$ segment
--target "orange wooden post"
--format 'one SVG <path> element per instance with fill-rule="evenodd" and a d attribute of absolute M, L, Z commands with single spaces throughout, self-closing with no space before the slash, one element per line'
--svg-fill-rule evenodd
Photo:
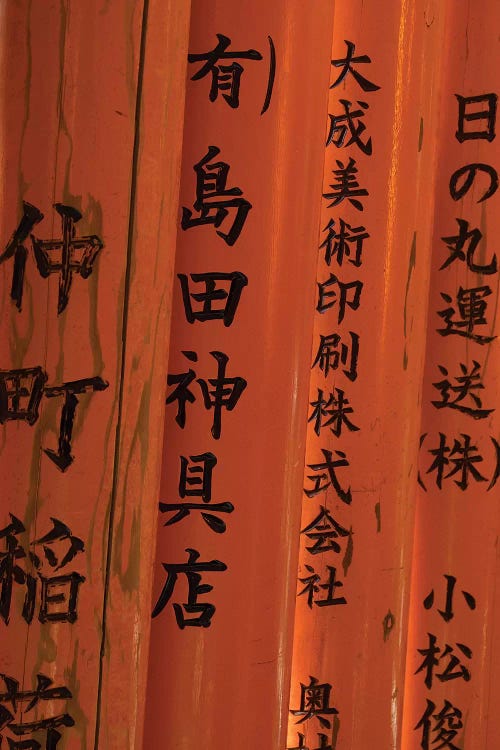
<path fill-rule="evenodd" d="M 0 93 L 2 158 L 1 256 L 0 475 L 2 494 L 0 528 L 1 730 L 4 744 L 15 747 L 49 747 L 117 749 L 140 747 L 148 630 L 152 553 L 158 488 L 164 375 L 166 365 L 177 199 L 189 6 L 155 0 L 137 4 L 89 2 L 48 3 L 36 1 L 2 4 Z"/>
<path fill-rule="evenodd" d="M 413 580 L 405 698 L 404 749 L 430 748 L 446 742 L 446 746 L 480 750 L 499 746 L 496 675 L 498 628 L 495 615 L 498 611 L 499 472 L 500 468 L 499 425 L 496 411 L 500 390 L 498 291 L 498 251 L 496 244 L 500 222 L 498 187 L 499 158 L 497 101 L 498 95 L 498 27 L 500 12 L 497 2 L 484 2 L 480 7 L 447 2 L 437 11 L 442 18 L 445 31 L 436 65 L 441 71 L 440 102 L 438 178 L 434 194 L 435 211 L 427 351 L 422 408 L 421 446 L 419 463 L 421 482 L 417 506 Z"/>
<path fill-rule="evenodd" d="M 323 126 L 326 110 L 333 5 L 322 0 L 314 13 L 300 0 L 275 2 L 193 2 L 180 205 L 183 229 L 179 230 L 173 318 L 157 562 L 144 745 L 192 748 L 202 743 L 205 748 L 281 748 L 285 746 L 298 530 L 305 435 L 317 231 L 323 156 Z"/>
<path fill-rule="evenodd" d="M 431 135 L 436 123 L 431 62 L 440 36 L 426 27 L 426 3 L 368 2 L 336 2 L 335 12 L 320 235 L 315 244 L 319 255 L 306 456 L 288 738 L 287 748 L 400 749 L 408 601 L 420 414 L 419 401 L 425 346 L 425 323 L 431 228 L 435 144 Z"/>

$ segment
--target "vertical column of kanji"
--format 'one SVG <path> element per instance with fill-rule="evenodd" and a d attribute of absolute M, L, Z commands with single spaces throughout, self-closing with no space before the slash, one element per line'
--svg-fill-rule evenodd
<path fill-rule="evenodd" d="M 164 342 L 153 352 L 157 337 L 166 336 L 165 295 L 167 264 L 158 227 L 170 226 L 165 241 L 173 247 L 174 209 L 162 209 L 162 201 L 176 198 L 158 178 L 162 165 L 179 166 L 180 142 L 178 127 L 170 143 L 172 163 L 163 141 L 146 144 L 137 138 L 138 103 L 147 78 L 143 71 L 147 11 L 156 4 L 88 2 L 25 2 L 2 4 L 1 133 L 2 173 L 0 334 L 0 478 L 2 490 L 0 529 L 0 620 L 1 636 L 0 735 L 8 748 L 91 748 L 99 721 L 104 661 L 118 649 L 122 655 L 121 686 L 115 707 L 120 721 L 125 704 L 129 714 L 119 742 L 105 747 L 128 747 L 126 732 L 134 736 L 139 681 L 137 624 L 141 613 L 137 586 L 146 580 L 140 565 L 150 565 L 151 531 L 155 516 L 154 503 L 146 504 L 156 483 L 130 449 L 123 458 L 117 447 L 137 439 L 145 451 L 161 430 L 161 373 L 166 355 Z M 104 625 L 111 567 L 109 553 L 110 521 L 118 538 L 122 599 L 127 597 L 130 622 L 124 619 L 106 643 Z M 139 201 L 138 150 L 151 164 L 143 179 L 154 176 L 159 193 L 150 197 L 148 232 L 141 234 L 136 225 L 146 212 L 145 197 Z M 127 498 L 134 521 L 112 512 L 120 507 L 115 479 L 127 470 L 131 496 Z M 164 121 L 165 98 L 154 112 Z M 148 274 L 159 279 L 150 288 L 144 281 Z M 147 456 L 152 468 L 159 467 L 154 452 Z M 141 333 L 132 325 L 133 316 L 140 317 Z M 181 61 L 177 81 L 181 84 L 185 61 Z M 155 355 L 159 357 L 157 372 L 151 375 Z M 136 254 L 147 270 L 137 271 Z M 147 394 L 155 386 L 157 403 Z M 165 30 L 167 20 L 155 13 Z M 138 208 L 130 222 L 131 205 Z"/>
<path fill-rule="evenodd" d="M 494 637 L 499 635 L 493 614 L 498 603 L 498 583 L 495 579 L 498 564 L 500 444 L 497 411 L 500 389 L 497 240 L 500 224 L 498 181 L 500 158 L 498 127 L 498 29 L 500 14 L 498 3 L 488 0 L 480 5 L 447 2 L 446 32 L 442 47 L 443 82 L 440 105 L 441 120 L 437 135 L 439 147 L 439 171 L 435 195 L 436 205 L 420 454 L 414 568 L 411 597 L 411 620 L 407 665 L 407 702 L 404 725 L 404 749 L 437 747 L 481 750 L 497 746 L 499 738 L 487 734 L 489 713 L 497 714 L 498 692 L 493 692 L 497 676 L 490 671 Z"/>
<path fill-rule="evenodd" d="M 419 394 L 422 379 L 432 211 L 429 190 L 434 175 L 434 142 L 424 134 L 434 130 L 436 117 L 431 103 L 436 96 L 432 62 L 443 25 L 438 13 L 427 26 L 429 2 L 360 2 L 336 2 L 334 25 L 321 224 L 313 347 L 297 595 L 288 743 L 292 750 L 389 748 L 400 749 L 408 586 L 410 572 L 419 421 Z"/>
<path fill-rule="evenodd" d="M 326 111 L 333 7 L 328 0 L 317 2 L 314 11 L 300 0 L 220 2 L 204 0 L 193 3 L 188 63 L 188 82 L 170 362 L 166 379 L 166 426 L 156 576 L 154 592 L 145 746 L 223 748 L 284 747 L 291 652 L 291 632 L 305 434 L 315 268 L 314 246 L 319 224 L 319 199 L 323 161 L 323 124 Z"/>

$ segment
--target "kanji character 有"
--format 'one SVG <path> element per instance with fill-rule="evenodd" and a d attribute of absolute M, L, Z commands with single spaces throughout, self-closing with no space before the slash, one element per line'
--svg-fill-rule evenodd
<path fill-rule="evenodd" d="M 221 572 L 226 570 L 227 566 L 219 560 L 214 560 L 207 562 L 198 562 L 200 554 L 196 549 L 187 548 L 188 562 L 179 564 L 163 563 L 162 565 L 167 574 L 167 579 L 152 614 L 153 618 L 159 615 L 172 597 L 179 574 L 185 574 L 188 584 L 188 593 L 187 602 L 182 605 L 174 602 L 173 607 L 177 623 L 181 630 L 187 626 L 202 627 L 210 627 L 212 618 L 217 608 L 212 603 L 198 603 L 198 595 L 209 593 L 214 587 L 208 584 L 201 584 L 201 572 Z M 186 615 L 198 615 L 188 619 Z"/>
<path fill-rule="evenodd" d="M 239 96 L 242 76 L 244 69 L 242 65 L 234 60 L 244 60 L 259 61 L 263 60 L 262 54 L 253 48 L 245 51 L 227 51 L 231 43 L 230 38 L 222 34 L 217 34 L 218 44 L 208 53 L 188 53 L 188 63 L 200 62 L 204 63 L 190 79 L 196 82 L 211 73 L 212 81 L 208 99 L 212 102 L 217 100 L 219 92 L 230 107 L 234 109 L 239 107 Z M 270 60 L 267 90 L 263 106 L 261 111 L 261 115 L 265 113 L 269 107 L 273 89 L 276 67 L 276 60 L 274 44 L 272 38 L 268 36 L 270 51 Z M 221 64 L 221 60 L 232 61 L 227 64 Z"/>
<path fill-rule="evenodd" d="M 211 160 L 221 152 L 216 146 L 209 146 L 207 154 L 193 167 L 197 175 L 196 192 L 196 199 L 193 205 L 194 209 L 199 213 L 199 217 L 193 217 L 193 211 L 183 206 L 182 211 L 181 229 L 185 230 L 197 226 L 211 224 L 215 226 L 218 235 L 230 246 L 234 245 L 241 233 L 252 204 L 242 197 L 242 192 L 240 188 L 226 188 L 228 174 L 230 167 L 226 162 L 217 162 L 210 164 Z M 236 213 L 227 232 L 218 231 L 226 218 L 234 209 Z"/>

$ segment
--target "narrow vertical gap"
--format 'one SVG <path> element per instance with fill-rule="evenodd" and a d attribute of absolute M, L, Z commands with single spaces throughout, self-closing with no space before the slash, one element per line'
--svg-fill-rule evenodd
<path fill-rule="evenodd" d="M 141 33 L 136 96 L 135 115 L 135 127 L 132 157 L 132 167 L 129 206 L 129 218 L 122 322 L 122 342 L 117 424 L 116 429 L 113 468 L 113 479 L 109 514 L 106 564 L 104 584 L 102 616 L 102 630 L 99 660 L 99 670 L 97 690 L 96 717 L 94 743 L 94 750 L 99 749 L 101 718 L 103 677 L 106 642 L 108 601 L 112 554 L 112 540 L 118 488 L 118 474 L 120 455 L 120 440 L 122 425 L 122 418 L 126 361 L 126 335 L 129 311 L 129 303 L 131 272 L 131 262 L 134 242 L 136 198 L 139 154 L 141 137 L 140 128 L 142 109 L 142 101 L 145 55 L 149 5 L 149 0 L 144 0 Z"/>

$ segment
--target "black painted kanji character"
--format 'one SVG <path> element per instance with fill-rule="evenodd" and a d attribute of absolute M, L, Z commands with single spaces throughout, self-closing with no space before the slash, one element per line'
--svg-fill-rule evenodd
<path fill-rule="evenodd" d="M 421 746 L 422 750 L 431 750 L 431 746 L 436 750 L 441 750 L 446 747 L 449 750 L 460 750 L 460 748 L 452 742 L 458 734 L 459 730 L 463 728 L 462 716 L 462 712 L 451 704 L 448 700 L 444 701 L 443 708 L 436 714 L 436 706 L 431 700 L 427 699 L 427 706 L 426 710 L 414 729 L 416 730 L 422 728 L 422 735 Z M 431 732 L 437 735 L 434 739 L 431 739 Z M 459 744 L 463 747 L 462 743 Z"/>
<path fill-rule="evenodd" d="M 215 351 L 209 352 L 217 362 L 218 366 L 217 378 L 205 380 L 197 379 L 203 394 L 205 406 L 207 410 L 214 409 L 213 424 L 211 430 L 214 439 L 219 439 L 221 434 L 221 423 L 222 409 L 224 408 L 228 411 L 233 411 L 247 385 L 247 381 L 243 378 L 238 376 L 231 378 L 226 377 L 226 369 L 229 358 L 224 352 Z M 213 391 L 209 386 L 213 386 Z"/>
<path fill-rule="evenodd" d="M 340 73 L 336 80 L 330 86 L 331 89 L 342 83 L 349 72 L 365 92 L 373 92 L 380 89 L 380 87 L 369 81 L 355 69 L 354 65 L 371 63 L 371 59 L 368 55 L 354 56 L 355 48 L 355 44 L 349 40 L 344 40 L 347 47 L 347 53 L 345 58 L 332 60 L 331 64 L 333 67 L 341 69 Z"/>
<path fill-rule="evenodd" d="M 10 420 L 26 421 L 29 425 L 33 425 L 37 420 L 39 415 L 39 407 L 43 394 L 44 386 L 48 377 L 41 367 L 7 370 L 0 370 L 0 425 Z"/>
<path fill-rule="evenodd" d="M 25 528 L 22 522 L 10 513 L 11 521 L 6 527 L 0 530 L 0 540 L 5 540 L 5 550 L 0 552 L 0 616 L 6 625 L 9 625 L 13 588 L 14 584 L 25 586 L 26 590 L 23 608 L 23 617 L 29 624 L 33 617 L 36 592 L 36 580 L 19 565 L 19 560 L 24 560 L 27 556 L 17 537 L 25 532 Z"/>
<path fill-rule="evenodd" d="M 315 474 L 306 476 L 314 485 L 309 489 L 303 488 L 307 497 L 311 498 L 332 486 L 341 500 L 347 504 L 351 504 L 352 500 L 351 489 L 343 490 L 336 475 L 335 469 L 341 467 L 349 466 L 345 453 L 341 451 L 334 451 L 339 459 L 334 459 L 331 451 L 322 448 L 322 451 L 325 461 L 320 463 L 307 465 Z"/>
<path fill-rule="evenodd" d="M 177 374 L 167 374 L 167 384 L 176 386 L 171 393 L 166 399 L 166 404 L 177 402 L 177 413 L 175 419 L 178 425 L 183 429 L 186 422 L 186 402 L 194 403 L 196 398 L 192 391 L 188 387 L 196 379 L 196 373 L 190 368 L 188 372 Z M 197 354 L 193 351 L 182 351 L 182 353 L 189 361 L 198 362 Z"/>
<path fill-rule="evenodd" d="M 215 226 L 218 235 L 230 246 L 234 245 L 241 232 L 252 204 L 242 197 L 242 192 L 240 188 L 226 189 L 228 174 L 230 167 L 226 162 L 217 162 L 210 164 L 210 161 L 220 153 L 220 149 L 214 146 L 209 146 L 207 154 L 193 167 L 197 175 L 196 188 L 196 199 L 192 206 L 200 215 L 193 218 L 193 211 L 183 206 L 181 225 L 183 230 L 202 225 L 211 224 Z M 228 232 L 219 231 L 219 227 L 234 208 L 236 212 Z"/>
<path fill-rule="evenodd" d="M 486 336 L 475 332 L 476 327 L 487 325 L 487 321 L 485 316 L 487 305 L 485 299 L 492 294 L 490 287 L 486 286 L 465 289 L 460 286 L 456 296 L 457 310 L 452 306 L 452 297 L 444 293 L 440 293 L 443 300 L 448 303 L 449 307 L 436 313 L 446 322 L 446 328 L 436 329 L 441 336 L 458 335 L 470 339 L 479 344 L 486 344 L 494 340 L 497 336 Z M 459 319 L 453 319 L 458 313 Z"/>
<path fill-rule="evenodd" d="M 336 580 L 336 568 L 331 566 L 326 566 L 329 573 L 327 583 L 320 583 L 321 575 L 317 574 L 312 566 L 306 564 L 305 567 L 310 575 L 298 579 L 300 583 L 304 584 L 304 588 L 296 596 L 307 594 L 307 605 L 312 609 L 313 602 L 317 606 L 330 606 L 347 604 L 347 600 L 343 597 L 335 597 L 335 589 L 344 586 L 342 582 Z M 321 589 L 325 589 L 327 593 L 326 598 L 322 599 L 314 599 L 314 597 Z"/>
<path fill-rule="evenodd" d="M 322 733 L 317 733 L 317 736 L 320 743 L 318 747 L 311 749 L 314 750 L 333 750 L 332 746 L 326 734 Z M 297 731 L 298 744 L 292 748 L 287 748 L 287 750 L 309 750 L 309 746 L 305 744 L 305 735 Z"/>
<path fill-rule="evenodd" d="M 328 208 L 338 205 L 347 199 L 358 211 L 363 211 L 363 204 L 357 198 L 370 195 L 365 188 L 360 188 L 356 177 L 358 170 L 355 165 L 356 161 L 350 157 L 347 165 L 336 159 L 338 169 L 331 171 L 335 176 L 333 183 L 328 186 L 333 190 L 328 193 L 324 193 L 323 197 L 333 202 L 328 204 Z"/>
<path fill-rule="evenodd" d="M 455 439 L 452 447 L 448 446 L 446 435 L 440 433 L 440 442 L 438 447 L 427 452 L 436 457 L 426 473 L 436 472 L 436 485 L 442 490 L 442 480 L 458 474 L 460 478 L 453 481 L 462 491 L 468 489 L 470 476 L 477 482 L 483 482 L 487 480 L 476 467 L 477 463 L 482 463 L 484 459 L 478 452 L 477 446 L 471 444 L 471 439 L 469 435 L 461 434 L 462 441 Z M 453 468 L 445 475 L 444 469 L 451 464 Z"/>
<path fill-rule="evenodd" d="M 308 685 L 301 684 L 301 695 L 299 709 L 294 710 L 290 710 L 290 713 L 298 718 L 296 724 L 302 723 L 310 719 L 314 718 L 318 720 L 322 727 L 331 728 L 331 719 L 326 717 L 334 716 L 338 714 L 338 710 L 334 707 L 330 705 L 330 697 L 332 685 L 328 683 L 319 683 L 317 678 L 310 676 L 310 681 Z"/>
<path fill-rule="evenodd" d="M 51 517 L 53 528 L 37 540 L 31 542 L 31 546 L 42 546 L 44 557 L 50 567 L 56 570 L 59 570 L 67 565 L 75 558 L 77 554 L 84 552 L 84 544 L 83 540 L 73 535 L 71 529 L 61 521 L 55 518 Z M 31 558 L 38 568 L 41 563 L 41 558 L 35 553 L 30 553 Z"/>
<path fill-rule="evenodd" d="M 457 580 L 455 576 L 445 574 L 444 577 L 447 583 L 446 591 L 445 606 L 444 610 L 438 609 L 438 612 L 443 619 L 448 622 L 454 617 L 453 602 L 454 591 Z M 468 592 L 462 590 L 462 594 L 467 605 L 471 611 L 476 610 L 476 600 L 474 596 Z M 432 589 L 423 602 L 425 609 L 430 610 L 434 604 L 434 590 Z"/>
<path fill-rule="evenodd" d="M 477 481 L 487 481 L 473 465 L 483 461 L 481 454 L 475 455 L 478 451 L 477 446 L 471 445 L 471 437 L 462 433 L 463 443 L 455 438 L 452 449 L 447 443 L 447 437 L 440 432 L 440 443 L 438 447 L 427 452 L 435 456 L 435 460 L 427 472 L 436 471 L 436 485 L 442 490 L 442 481 L 460 472 L 460 480 L 454 480 L 456 485 L 463 490 L 467 489 L 470 475 Z M 495 468 L 487 491 L 491 490 L 496 484 L 500 475 L 500 444 L 495 438 L 489 436 L 495 450 Z M 419 440 L 421 449 L 428 433 L 424 433 Z M 427 491 L 419 472 L 418 481 L 422 488 Z M 445 475 L 444 470 L 450 463 L 454 467 Z"/>
<path fill-rule="evenodd" d="M 482 163 L 473 163 L 460 168 L 453 173 L 450 179 L 449 187 L 450 195 L 456 202 L 466 195 L 474 183 L 478 172 L 488 175 L 489 179 L 489 186 L 477 201 L 477 203 L 487 200 L 494 195 L 498 188 L 499 182 L 498 173 L 492 166 Z"/>
<path fill-rule="evenodd" d="M 193 455 L 188 458 L 184 456 L 180 456 L 180 469 L 178 490 L 180 498 L 191 497 L 198 497 L 202 498 L 203 502 L 210 502 L 212 495 L 212 478 L 213 470 L 217 464 L 217 457 L 209 451 L 199 455 Z"/>
<path fill-rule="evenodd" d="M 74 726 L 74 719 L 66 713 L 43 719 L 38 718 L 34 721 L 26 722 L 25 715 L 36 707 L 42 701 L 69 700 L 72 696 L 71 692 L 65 687 L 52 687 L 53 681 L 45 675 L 37 673 L 37 689 L 30 691 L 19 691 L 19 684 L 17 680 L 5 674 L 0 675 L 5 685 L 6 692 L 0 694 L 0 732 L 7 728 L 16 738 L 7 737 L 9 750 L 41 750 L 42 746 L 38 740 L 33 738 L 23 739 L 30 735 L 45 731 L 45 750 L 55 750 L 62 736 L 57 728 Z M 20 722 L 16 722 L 15 715 L 19 712 L 21 716 Z M 3 705 L 5 703 L 11 704 L 12 712 Z M 3 739 L 0 734 L 0 744 Z"/>
<path fill-rule="evenodd" d="M 51 459 L 60 471 L 65 472 L 74 461 L 74 457 L 71 453 L 71 445 L 74 421 L 79 400 L 78 396 L 88 393 L 106 390 L 109 384 L 100 377 L 95 377 L 66 382 L 59 386 L 44 387 L 44 395 L 48 398 L 55 398 L 64 395 L 64 401 L 61 413 L 57 450 L 49 449 L 44 449 L 45 454 Z"/>
<path fill-rule="evenodd" d="M 319 313 L 323 313 L 334 306 L 338 301 L 338 323 L 340 324 L 345 317 L 346 306 L 355 311 L 359 308 L 361 295 L 363 284 L 360 280 L 346 283 L 340 281 L 335 274 L 331 274 L 326 281 L 317 283 L 318 289 L 318 301 L 316 309 Z M 338 291 L 327 290 L 333 286 L 338 286 Z"/>
<path fill-rule="evenodd" d="M 325 552 L 331 552 L 340 553 L 341 548 L 336 539 L 342 537 L 348 537 L 350 532 L 339 524 L 333 517 L 329 511 L 325 506 L 320 506 L 320 512 L 300 533 L 305 535 L 313 544 L 310 546 L 306 546 L 306 550 L 313 555 Z"/>
<path fill-rule="evenodd" d="M 193 283 L 205 284 L 205 290 L 201 292 L 190 292 L 187 274 L 177 274 L 180 282 L 186 319 L 190 323 L 197 321 L 203 322 L 211 320 L 222 320 L 226 327 L 230 326 L 233 321 L 243 288 L 249 283 L 246 275 L 240 272 L 224 273 L 211 273 L 193 274 L 189 275 Z M 229 289 L 223 285 L 217 287 L 217 282 L 229 282 Z M 192 300 L 200 304 L 200 308 L 194 309 Z M 218 301 L 222 303 L 222 306 L 214 306 Z"/>
<path fill-rule="evenodd" d="M 197 550 L 187 548 L 189 562 L 179 564 L 165 563 L 161 564 L 167 573 L 167 579 L 152 614 L 152 618 L 158 616 L 163 610 L 172 597 L 179 574 L 185 574 L 188 584 L 188 593 L 187 602 L 182 605 L 174 602 L 173 607 L 177 623 L 181 630 L 187 626 L 204 627 L 210 627 L 212 618 L 216 610 L 215 604 L 207 603 L 198 603 L 198 595 L 209 593 L 214 587 L 208 584 L 201 584 L 201 572 L 221 572 L 226 570 L 227 566 L 219 560 L 214 560 L 207 562 L 198 562 L 200 554 Z M 185 614 L 197 616 L 188 618 Z"/>
<path fill-rule="evenodd" d="M 202 498 L 202 503 L 190 502 L 164 503 L 160 501 L 159 506 L 161 512 L 175 512 L 163 525 L 168 526 L 176 523 L 189 516 L 192 510 L 200 511 L 203 519 L 211 529 L 217 533 L 225 533 L 227 524 L 215 514 L 233 512 L 234 508 L 231 502 L 211 503 L 212 472 L 217 462 L 215 455 L 207 451 L 206 453 L 189 457 L 189 461 L 184 455 L 180 457 L 181 466 L 180 471 L 179 492 L 180 498 L 191 497 L 198 497 Z"/>
<path fill-rule="evenodd" d="M 454 679 L 462 679 L 467 682 L 472 678 L 469 670 L 453 652 L 454 648 L 447 643 L 443 652 L 437 645 L 437 637 L 431 633 L 427 633 L 429 642 L 428 647 L 423 649 L 417 649 L 420 654 L 424 657 L 423 661 L 414 674 L 418 674 L 424 671 L 424 682 L 429 691 L 432 687 L 434 676 L 442 682 L 444 682 Z M 472 659 L 472 650 L 467 646 L 460 643 L 456 643 L 457 647 L 467 659 Z M 438 663 L 448 657 L 449 661 L 444 670 L 439 673 L 434 669 L 441 665 Z"/>
<path fill-rule="evenodd" d="M 30 552 L 30 558 L 39 576 L 41 584 L 41 600 L 39 616 L 40 622 L 75 622 L 78 616 L 77 609 L 79 586 L 85 581 L 85 577 L 74 571 L 57 575 L 44 576 L 45 561 L 49 568 L 58 571 L 65 567 L 79 554 L 84 552 L 84 541 L 73 535 L 71 529 L 59 519 L 51 518 L 53 529 L 30 544 L 36 549 L 42 547 L 43 559 L 36 551 Z"/>
<path fill-rule="evenodd" d="M 213 409 L 214 415 L 211 431 L 214 438 L 219 440 L 221 432 L 221 420 L 223 407 L 229 412 L 234 409 L 247 385 L 247 381 L 243 378 L 238 376 L 233 378 L 226 377 L 226 369 L 229 358 L 224 352 L 212 351 L 210 353 L 218 363 L 218 370 L 216 378 L 205 380 L 198 378 L 196 381 L 200 387 L 203 397 L 206 410 Z M 188 386 L 195 380 L 195 372 L 191 368 L 187 373 L 175 374 L 169 374 L 167 378 L 168 385 L 177 385 L 166 400 L 166 405 L 178 401 L 176 420 L 180 427 L 184 428 L 186 420 L 186 402 L 195 402 L 195 396 Z M 184 356 L 193 362 L 197 362 L 197 353 L 190 351 L 183 351 Z"/>
<path fill-rule="evenodd" d="M 456 134 L 457 140 L 461 143 L 467 140 L 485 139 L 490 142 L 495 138 L 495 128 L 498 96 L 493 93 L 466 97 L 455 94 L 458 104 L 458 124 Z M 485 105 L 485 107 L 478 107 L 474 105 Z"/>
<path fill-rule="evenodd" d="M 487 418 L 495 409 L 482 409 L 482 401 L 477 392 L 484 389 L 480 373 L 481 365 L 474 359 L 470 371 L 465 363 L 460 363 L 461 375 L 454 378 L 456 385 L 452 385 L 448 377 L 448 371 L 445 367 L 438 365 L 440 371 L 445 379 L 431 384 L 441 393 L 441 401 L 430 401 L 437 408 L 451 408 L 473 417 L 475 419 Z"/>
<path fill-rule="evenodd" d="M 251 49 L 244 51 L 227 51 L 231 43 L 231 39 L 222 34 L 217 34 L 218 43 L 214 49 L 206 53 L 188 53 L 188 63 L 200 62 L 204 63 L 191 78 L 192 81 L 200 80 L 211 73 L 212 81 L 209 96 L 211 103 L 217 100 L 220 91 L 227 104 L 233 109 L 239 107 L 239 95 L 242 75 L 245 68 L 234 60 L 245 60 L 260 61 L 264 58 L 257 50 Z M 270 66 L 267 91 L 261 115 L 269 108 L 274 83 L 276 64 L 275 50 L 272 38 L 268 37 L 270 48 Z M 232 61 L 228 64 L 221 64 L 221 60 Z"/>
<path fill-rule="evenodd" d="M 348 365 L 348 369 L 341 370 L 349 380 L 353 382 L 357 379 L 357 366 L 359 351 L 359 335 L 350 331 L 351 345 L 343 343 L 339 334 L 320 335 L 320 341 L 316 355 L 311 367 L 313 369 L 316 365 L 327 376 L 330 370 L 336 371 L 340 364 Z"/>
<path fill-rule="evenodd" d="M 78 618 L 77 609 L 79 586 L 85 581 L 85 577 L 76 572 L 57 576 L 45 577 L 40 574 L 41 586 L 41 603 L 39 615 L 40 622 L 65 622 L 74 623 Z"/>
<path fill-rule="evenodd" d="M 480 230 L 476 228 L 469 231 L 469 222 L 462 219 L 456 218 L 459 228 L 459 234 L 455 236 L 445 237 L 441 238 L 446 244 L 450 252 L 449 256 L 441 266 L 439 270 L 442 270 L 450 265 L 456 260 L 465 261 L 469 269 L 474 272 L 484 275 L 489 275 L 497 273 L 497 258 L 495 253 L 489 264 L 481 264 L 475 262 L 475 253 L 483 236 Z M 467 242 L 467 249 L 465 252 L 465 248 Z"/>
<path fill-rule="evenodd" d="M 331 218 L 322 231 L 327 233 L 325 240 L 320 244 L 320 248 L 325 248 L 325 262 L 329 267 L 333 257 L 341 267 L 344 257 L 348 258 L 348 262 L 352 264 L 356 267 L 361 267 L 362 261 L 363 241 L 371 236 L 366 231 L 364 226 L 353 227 L 341 219 L 339 219 L 339 228 L 337 233 L 334 228 L 336 222 Z M 354 248 L 354 258 L 351 259 L 351 244 Z"/>
<path fill-rule="evenodd" d="M 354 410 L 349 406 L 349 401 L 345 396 L 344 391 L 340 389 L 335 389 L 336 395 L 333 393 L 328 394 L 328 399 L 324 398 L 323 390 L 318 388 L 317 399 L 310 403 L 312 410 L 307 422 L 314 422 L 314 431 L 319 437 L 322 427 L 329 427 L 336 437 L 340 437 L 343 425 L 345 425 L 349 431 L 358 431 L 360 428 L 353 424 L 347 416 L 349 414 L 353 414 Z"/>
<path fill-rule="evenodd" d="M 23 201 L 23 216 L 17 228 L 8 242 L 5 250 L 0 256 L 0 264 L 14 257 L 14 264 L 10 295 L 18 310 L 21 310 L 23 296 L 25 271 L 28 251 L 24 243 L 30 234 L 34 226 L 43 220 L 43 214 L 33 205 L 27 202 Z"/>
<path fill-rule="evenodd" d="M 329 115 L 330 125 L 326 146 L 333 144 L 338 148 L 347 147 L 355 143 L 363 153 L 367 155 L 372 155 L 372 141 L 371 136 L 365 143 L 361 139 L 361 135 L 367 128 L 361 120 L 364 116 L 368 106 L 367 102 L 358 101 L 359 109 L 351 110 L 352 102 L 342 99 L 338 100 L 345 110 L 341 115 Z M 350 138 L 346 140 L 348 133 Z"/>
<path fill-rule="evenodd" d="M 298 740 L 298 744 L 295 746 L 291 748 L 287 748 L 287 750 L 310 750 L 309 745 L 308 747 L 305 743 L 305 736 L 299 732 L 297 734 Z"/>
<path fill-rule="evenodd" d="M 62 313 L 67 306 L 74 272 L 86 279 L 91 275 L 95 261 L 103 245 L 102 241 L 95 235 L 76 237 L 75 224 L 81 220 L 82 215 L 77 209 L 57 202 L 54 207 L 61 217 L 62 221 L 62 239 L 55 239 L 41 240 L 31 235 L 36 263 L 42 277 L 47 278 L 53 273 L 59 273 L 58 315 Z"/>

